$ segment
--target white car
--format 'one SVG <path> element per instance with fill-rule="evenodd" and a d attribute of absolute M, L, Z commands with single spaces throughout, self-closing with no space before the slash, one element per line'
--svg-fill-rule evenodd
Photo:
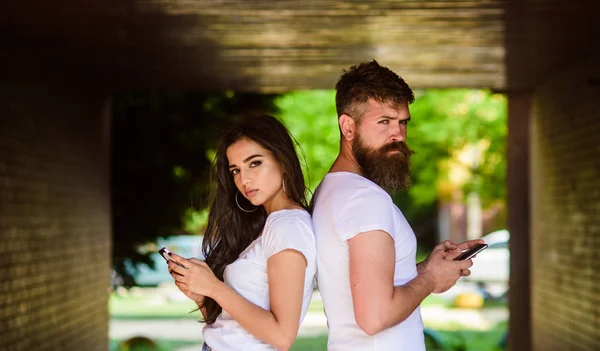
<path fill-rule="evenodd" d="M 149 266 L 141 263 L 135 265 L 128 258 L 125 262 L 125 269 L 134 279 L 134 285 L 139 286 L 158 286 L 162 284 L 169 284 L 173 282 L 173 278 L 168 272 L 168 267 L 164 258 L 158 253 L 158 249 L 162 247 L 166 247 L 171 251 L 183 257 L 194 257 L 200 259 L 204 258 L 201 251 L 203 237 L 195 235 L 177 235 L 164 238 L 159 238 L 153 243 L 146 244 L 139 252 L 148 253 L 154 267 Z M 123 278 L 113 270 L 112 274 L 113 284 L 115 287 L 123 284 Z"/>
<path fill-rule="evenodd" d="M 508 241 L 510 237 L 508 230 L 503 229 L 487 234 L 481 238 L 488 244 L 488 248 L 478 254 L 473 260 L 473 265 L 471 268 L 471 275 L 462 279 L 482 284 L 487 291 L 494 295 L 498 296 L 503 294 L 508 290 L 509 272 L 509 267 L 510 255 L 508 247 Z"/>

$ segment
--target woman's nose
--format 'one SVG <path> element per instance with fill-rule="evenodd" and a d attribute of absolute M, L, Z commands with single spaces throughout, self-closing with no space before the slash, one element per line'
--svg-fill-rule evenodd
<path fill-rule="evenodd" d="M 245 185 L 250 184 L 251 179 L 250 178 L 250 174 L 249 176 L 248 172 L 242 172 L 241 175 L 242 185 Z"/>

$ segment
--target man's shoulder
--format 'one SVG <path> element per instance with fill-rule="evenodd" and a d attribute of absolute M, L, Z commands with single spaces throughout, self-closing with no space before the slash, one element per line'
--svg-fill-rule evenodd
<path fill-rule="evenodd" d="M 333 172 L 326 175 L 319 187 L 321 187 L 337 191 L 348 191 L 352 192 L 354 190 L 370 190 L 376 193 L 380 192 L 387 194 L 385 191 L 372 181 L 359 174 L 348 172 Z"/>
<path fill-rule="evenodd" d="M 336 172 L 327 174 L 317 189 L 315 196 L 315 201 L 320 202 L 326 201 L 329 202 L 334 202 L 338 205 L 343 205 L 352 202 L 366 202 L 374 205 L 379 204 L 384 205 L 391 204 L 392 200 L 389 194 L 384 190 L 373 182 L 362 176 L 354 173 L 346 172 Z"/>

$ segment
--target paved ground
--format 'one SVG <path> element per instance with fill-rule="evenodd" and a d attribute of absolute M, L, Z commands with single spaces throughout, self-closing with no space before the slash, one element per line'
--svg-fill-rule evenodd
<path fill-rule="evenodd" d="M 202 336 L 201 332 L 203 324 L 191 319 L 163 319 L 153 320 L 149 319 L 139 320 L 111 320 L 109 335 L 111 339 L 126 339 L 136 336 L 144 336 L 154 339 L 182 340 L 196 342 L 197 344 L 180 348 L 176 351 L 201 351 Z M 470 329 L 486 329 L 499 322 L 508 320 L 508 312 L 506 308 L 467 309 L 448 309 L 441 306 L 428 306 L 421 309 L 421 313 L 426 326 L 433 327 L 455 324 L 462 325 Z M 322 312 L 309 312 L 301 325 L 299 332 L 299 337 L 306 337 L 322 335 L 327 333 L 326 318 Z M 317 292 L 313 298 L 321 299 Z"/>
<path fill-rule="evenodd" d="M 197 344 L 180 348 L 176 351 L 201 351 L 202 336 L 201 331 L 203 324 L 190 319 L 166 320 L 111 320 L 110 329 L 110 339 L 125 339 L 135 336 L 144 336 L 154 339 L 163 339 L 197 341 Z M 484 328 L 489 325 L 493 325 L 498 322 L 508 320 L 508 311 L 503 308 L 476 310 L 461 310 L 455 309 L 449 310 L 442 307 L 429 307 L 421 309 L 424 321 L 435 321 L 435 324 L 459 323 L 463 325 L 470 325 L 474 329 Z M 323 313 L 308 313 L 299 330 L 299 337 L 307 337 L 327 334 L 326 319 Z"/>
<path fill-rule="evenodd" d="M 204 324 L 190 319 L 160 319 L 154 320 L 150 319 L 138 320 L 116 320 L 112 319 L 110 323 L 110 328 L 109 335 L 111 339 L 126 339 L 135 336 L 145 336 L 154 339 L 164 339 L 194 341 L 202 342 L 202 336 L 201 331 Z M 299 331 L 299 336 L 314 336 L 323 334 L 327 332 L 326 321 L 324 314 L 312 313 L 306 316 Z"/>

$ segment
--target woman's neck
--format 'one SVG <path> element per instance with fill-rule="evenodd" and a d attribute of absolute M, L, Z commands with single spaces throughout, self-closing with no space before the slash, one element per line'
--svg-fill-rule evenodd
<path fill-rule="evenodd" d="M 267 214 L 268 215 L 272 213 L 280 210 L 289 209 L 301 209 L 302 207 L 296 203 L 287 196 L 283 190 L 281 190 L 272 198 L 266 201 L 263 205 Z"/>

